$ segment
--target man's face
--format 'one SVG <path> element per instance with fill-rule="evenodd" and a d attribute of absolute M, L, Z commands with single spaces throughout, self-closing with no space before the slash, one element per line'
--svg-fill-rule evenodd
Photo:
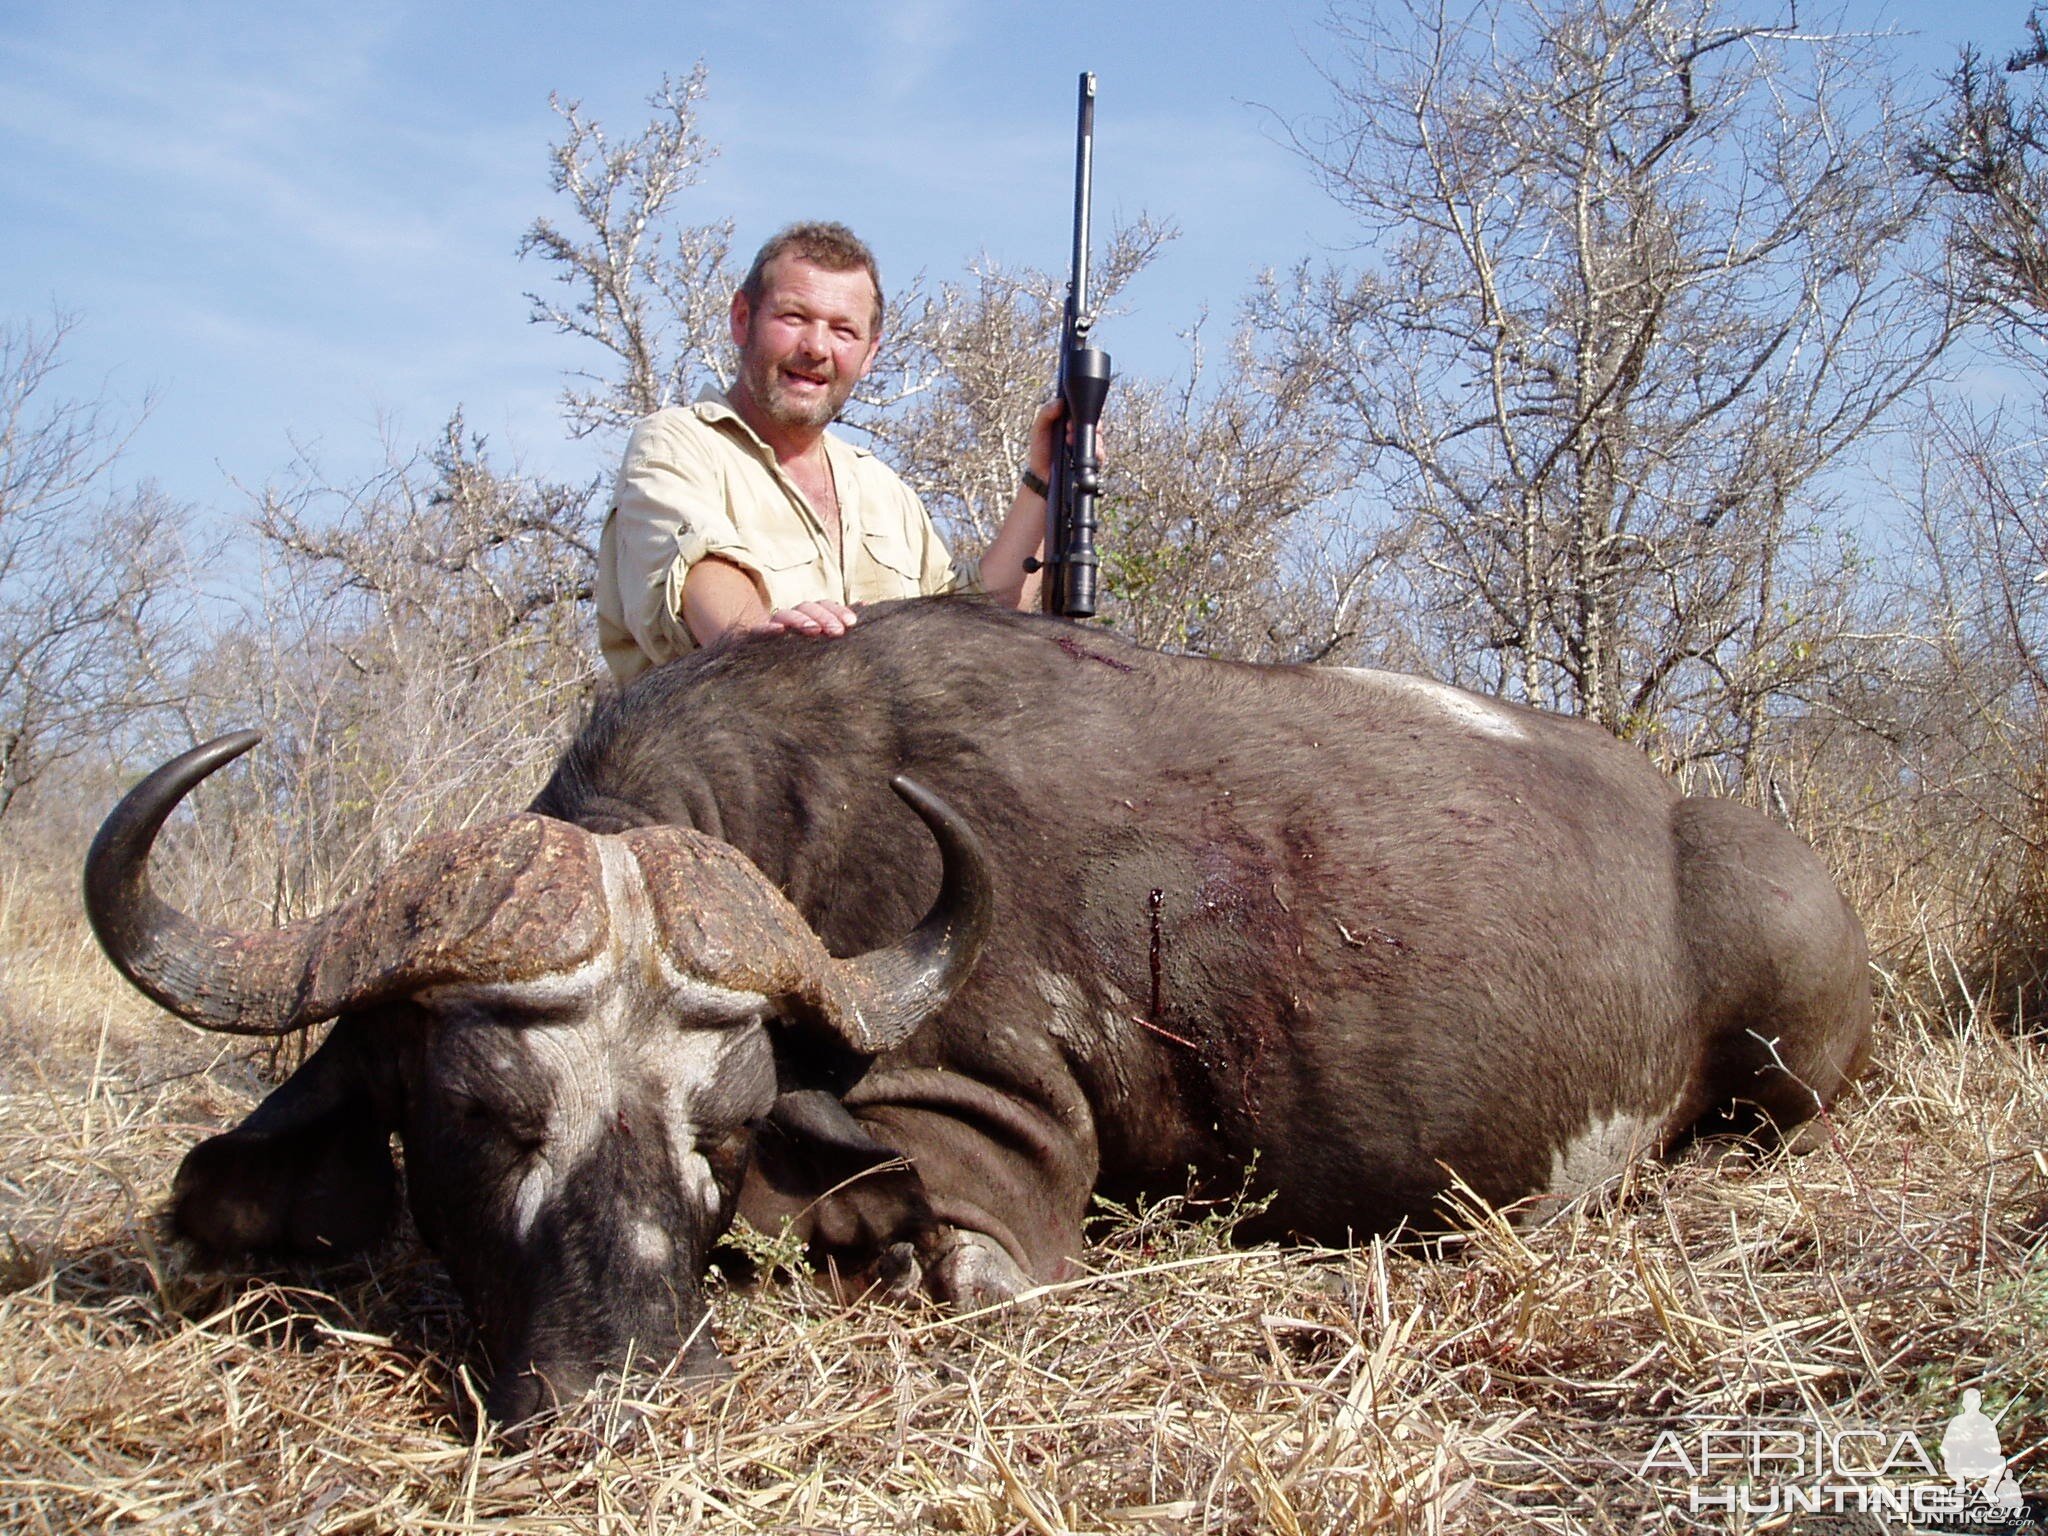
<path fill-rule="evenodd" d="M 876 293 L 864 269 L 833 273 L 797 256 L 776 257 L 765 270 L 760 305 L 750 305 L 744 293 L 734 296 L 731 314 L 733 339 L 740 352 L 740 382 L 760 412 L 779 425 L 821 428 L 833 421 L 873 361 L 879 342 L 873 319 Z"/>

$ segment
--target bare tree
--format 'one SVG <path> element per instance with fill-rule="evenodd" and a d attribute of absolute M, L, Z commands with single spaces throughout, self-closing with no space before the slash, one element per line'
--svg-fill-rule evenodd
<path fill-rule="evenodd" d="M 1342 471 L 1327 452 L 1303 393 L 1304 375 L 1269 372 L 1257 357 L 1248 332 L 1234 335 L 1212 371 L 1200 325 L 1188 332 L 1188 375 L 1177 384 L 1131 380 L 1116 420 L 1116 453 L 1103 563 L 1119 627 L 1148 643 L 1249 659 L 1297 661 L 1322 660 L 1356 641 L 1375 551 L 1356 549 L 1341 524 L 1323 515 L 1343 487 Z"/>
<path fill-rule="evenodd" d="M 262 492 L 255 517 L 267 557 L 259 595 L 213 649 L 204 671 L 208 693 L 237 700 L 243 716 L 209 725 L 266 723 L 273 735 L 242 791 L 273 809 L 277 830 L 278 916 L 324 900 L 426 830 L 505 813 L 536 785 L 597 684 L 584 610 L 594 561 L 587 524 L 593 489 L 536 482 L 496 469 L 457 413 L 431 452 L 395 458 L 382 475 L 337 491 L 304 466 L 293 483 Z"/>
<path fill-rule="evenodd" d="M 2048 995 L 2048 773 L 2043 745 L 2048 726 L 2048 508 L 2041 495 L 2048 455 L 2040 407 L 2023 401 L 1974 410 L 1955 398 L 1930 398 L 1915 437 L 1911 476 L 1896 492 L 1913 519 L 1884 591 L 1889 642 L 1873 646 L 1866 688 L 1839 711 L 1856 728 L 1832 747 L 1833 768 L 1856 756 L 1872 764 L 1854 817 L 1912 893 L 1923 955 L 1904 957 L 1936 994 L 1955 996 L 1958 984 L 1990 1018 L 2018 1012 L 2036 1022 Z"/>
<path fill-rule="evenodd" d="M 1263 288 L 1254 312 L 1279 366 L 1314 377 L 1331 440 L 1345 445 L 1404 532 L 1408 580 L 1473 680 L 1634 733 L 1677 728 L 1748 761 L 1773 699 L 1818 681 L 1835 604 L 1812 599 L 1831 562 L 1815 483 L 1927 373 L 1950 328 L 1911 266 L 1922 195 L 1904 172 L 1901 122 L 1879 85 L 1868 83 L 1868 42 L 1727 16 L 1713 0 L 1489 0 L 1467 9 L 1413 0 L 1390 21 L 1340 16 L 1333 116 L 1296 129 L 1297 146 L 1378 250 L 1361 274 L 1303 267 Z"/>
<path fill-rule="evenodd" d="M 2003 339 L 2037 347 L 2048 338 L 2048 103 L 2042 95 L 2048 76 L 2048 31 L 2037 8 L 2026 19 L 2030 45 L 2011 54 L 2002 73 L 1989 70 L 1980 51 L 1966 47 L 1950 77 L 1940 128 L 1914 142 L 1912 166 L 1946 194 L 1950 238 L 1957 260 L 1958 297 L 1993 322 Z M 2030 76 L 2031 94 L 2017 95 L 2013 84 Z"/>
<path fill-rule="evenodd" d="M 127 721 L 178 697 L 178 651 L 189 628 L 185 513 L 151 486 L 123 490 L 112 483 L 113 466 L 128 437 L 101 400 L 57 395 L 63 347 L 73 322 L 61 317 L 41 327 L 21 323 L 0 327 L 0 818 L 52 765 L 89 748 L 107 748 Z"/>
<path fill-rule="evenodd" d="M 554 277 L 571 295 L 559 301 L 529 293 L 532 320 L 593 343 L 611 357 L 604 373 L 578 373 L 563 394 L 565 416 L 576 433 L 626 426 L 654 410 L 684 401 L 694 378 L 708 373 L 723 386 L 732 378 L 733 359 L 725 315 L 737 278 L 730 268 L 731 220 L 695 226 L 675 224 L 675 199 L 698 182 L 702 166 L 717 152 L 696 129 L 697 106 L 706 89 L 707 72 L 701 63 L 681 82 L 665 76 L 648 101 L 656 113 L 636 139 L 616 146 L 576 102 L 552 101 L 568 132 L 550 151 L 552 190 L 569 198 L 575 222 L 567 231 L 544 217 L 536 220 L 519 246 L 521 256 L 538 254 L 554 267 Z"/>
<path fill-rule="evenodd" d="M 1976 932 L 1964 946 L 1973 985 L 1994 1011 L 2037 1019 L 2048 998 L 2048 773 L 2043 769 L 2048 713 L 2048 408 L 2041 395 L 2048 345 L 2048 28 L 2036 8 L 2025 20 L 2026 43 L 1995 70 L 1977 48 L 1965 48 L 1949 78 L 1939 123 L 1915 143 L 1911 162 L 1940 197 L 1951 252 L 1950 289 L 1971 320 L 1998 344 L 2035 399 L 2011 391 L 1999 409 L 1974 409 L 1958 401 L 1931 403 L 1920 438 L 1917 560 L 1900 598 L 1919 614 L 1927 654 L 1902 672 L 1928 700 L 1924 728 L 1906 741 L 1925 801 L 1942 803 L 1957 828 L 1949 844 L 1966 852 L 1950 879 L 1950 904 Z"/>
<path fill-rule="evenodd" d="M 1985 717 L 2021 723 L 2030 759 L 2048 712 L 2048 509 L 2041 500 L 2048 477 L 2048 422 L 2040 405 L 1974 413 L 1952 404 L 1929 411 L 1923 435 L 1922 546 L 1928 557 L 1935 611 L 1959 680 L 1965 675 Z M 1951 76 L 1940 129 L 1915 142 L 1913 166 L 1945 195 L 1954 291 L 1975 321 L 1988 325 L 2039 384 L 2048 359 L 2038 344 L 2048 340 L 2048 28 L 2036 9 L 2025 23 L 2030 45 L 2010 55 L 2002 78 L 1988 71 L 1978 50 L 1966 47 Z M 2032 95 L 2016 96 L 2012 81 L 2031 78 Z"/>
<path fill-rule="evenodd" d="M 868 434 L 952 533 L 978 546 L 995 537 L 1026 461 L 1032 417 L 1052 394 L 1065 279 L 1031 268 L 1009 269 L 984 254 L 969 265 L 966 282 L 941 284 L 927 295 L 921 281 L 891 303 L 892 321 L 882 355 L 848 411 L 848 424 Z M 1142 218 L 1116 227 L 1095 262 L 1094 298 L 1110 314 L 1118 296 L 1177 232 Z"/>
<path fill-rule="evenodd" d="M 492 468 L 482 439 L 469 434 L 459 409 L 445 426 L 440 441 L 419 459 L 401 460 L 367 484 L 342 492 L 321 487 L 309 469 L 290 490 L 271 487 L 262 492 L 256 516 L 258 533 L 335 590 L 358 594 L 384 631 L 441 635 L 450 650 L 472 658 L 524 630 L 575 621 L 574 605 L 590 599 L 595 553 L 588 512 L 597 488 L 532 481 Z"/>
<path fill-rule="evenodd" d="M 1267 371 L 1244 336 L 1234 337 L 1219 369 L 1208 368 L 1199 324 L 1188 332 L 1189 370 L 1178 384 L 1127 375 L 1117 378 L 1110 396 L 1101 536 L 1104 620 L 1143 641 L 1221 654 L 1309 659 L 1349 639 L 1359 581 L 1332 580 L 1327 602 L 1311 596 L 1326 573 L 1322 547 L 1304 543 L 1308 512 L 1332 495 L 1336 476 L 1292 390 L 1300 380 Z M 978 549 L 992 538 L 1017 489 L 1034 414 L 1051 392 L 1064 291 L 1064 276 L 1001 266 L 985 256 L 971 266 L 967 284 L 945 284 L 907 317 L 893 346 L 895 375 L 920 381 L 879 391 L 888 408 L 870 407 L 855 417 L 926 502 L 960 548 Z M 1115 300 L 1177 233 L 1171 226 L 1142 218 L 1117 227 L 1093 263 L 1095 297 L 1106 309 L 1105 340 L 1114 333 Z"/>

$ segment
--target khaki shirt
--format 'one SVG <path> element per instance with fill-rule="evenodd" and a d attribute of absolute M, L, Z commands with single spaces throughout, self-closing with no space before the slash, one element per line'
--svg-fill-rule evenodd
<path fill-rule="evenodd" d="M 771 611 L 822 598 L 850 605 L 958 590 L 975 584 L 956 567 L 917 496 L 875 455 L 827 432 L 823 440 L 840 508 L 843 560 L 807 499 L 720 392 L 708 388 L 694 405 L 666 408 L 642 419 L 631 433 L 601 538 L 595 594 L 601 650 L 619 682 L 696 647 L 681 617 L 682 585 L 691 566 L 708 555 L 718 555 L 753 574 Z"/>

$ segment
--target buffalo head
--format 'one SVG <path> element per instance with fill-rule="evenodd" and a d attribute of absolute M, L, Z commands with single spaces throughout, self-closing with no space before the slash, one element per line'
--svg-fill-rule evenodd
<path fill-rule="evenodd" d="M 988 930 L 989 870 L 976 838 L 940 800 L 903 779 L 894 784 L 937 837 L 946 870 L 938 902 L 896 947 L 834 960 L 765 876 L 726 843 L 666 825 L 603 836 L 531 813 L 417 843 L 353 903 L 280 929 L 247 933 L 205 928 L 153 895 L 147 855 L 167 814 L 196 784 L 260 739 L 248 731 L 197 747 L 148 776 L 110 814 L 87 857 L 86 906 L 104 949 L 129 981 L 170 1011 L 207 1030 L 273 1036 L 339 1018 L 324 1046 L 239 1128 L 194 1148 L 179 1171 L 172 1214 L 179 1231 L 206 1250 L 345 1251 L 377 1235 L 396 1201 L 388 1136 L 401 1137 L 414 1220 L 469 1304 L 493 1366 L 492 1416 L 513 1424 L 582 1394 L 608 1369 L 683 1356 L 685 1370 L 716 1370 L 701 1282 L 708 1249 L 731 1220 L 753 1126 L 778 1093 L 772 1030 L 822 1031 L 856 1053 L 875 1054 L 907 1039 L 962 983 Z"/>

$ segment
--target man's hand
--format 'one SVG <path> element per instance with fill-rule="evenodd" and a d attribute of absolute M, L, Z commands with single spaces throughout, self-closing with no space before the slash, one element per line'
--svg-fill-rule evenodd
<path fill-rule="evenodd" d="M 814 600 L 773 612 L 761 626 L 762 632 L 774 634 L 787 633 L 825 637 L 841 637 L 859 621 L 853 608 L 828 600 Z"/>
<path fill-rule="evenodd" d="M 1020 485 L 1002 526 L 980 564 L 981 584 L 989 594 L 1004 605 L 1021 610 L 1038 607 L 1041 574 L 1025 569 L 1025 562 L 1042 558 L 1047 513 L 1045 499 Z M 1036 412 L 1028 452 L 1028 468 L 1042 480 L 1050 477 L 1056 443 L 1061 439 L 1066 413 L 1064 401 L 1056 395 Z M 1103 433 L 1098 425 L 1096 441 L 1098 457 L 1102 454 Z"/>
<path fill-rule="evenodd" d="M 1049 479 L 1055 447 L 1055 435 L 1065 417 L 1065 401 L 1056 395 L 1039 409 L 1034 419 L 1027 457 L 1029 468 L 1042 479 Z M 1096 452 L 1099 459 L 1104 457 L 1105 430 L 1099 422 L 1096 434 Z M 1069 426 L 1064 436 L 1071 441 L 1072 430 Z"/>
<path fill-rule="evenodd" d="M 853 609 L 829 600 L 814 600 L 771 612 L 753 574 L 721 557 L 709 554 L 690 568 L 683 587 L 683 618 L 697 644 L 706 645 L 735 632 L 839 637 L 858 621 Z"/>
<path fill-rule="evenodd" d="M 1065 414 L 1065 402 L 1056 395 L 1038 411 L 1033 423 L 1028 451 L 1028 466 L 1042 480 L 1050 476 L 1055 444 L 1055 430 Z"/>

